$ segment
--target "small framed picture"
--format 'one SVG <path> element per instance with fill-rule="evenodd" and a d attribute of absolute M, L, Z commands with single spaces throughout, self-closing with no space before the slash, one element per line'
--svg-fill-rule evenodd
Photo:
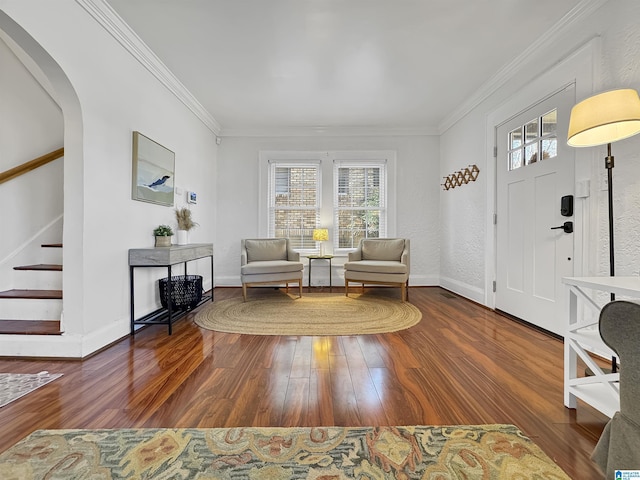
<path fill-rule="evenodd" d="M 187 194 L 187 199 L 188 203 L 192 204 L 196 204 L 197 202 L 197 196 L 196 192 L 188 191 Z"/>
<path fill-rule="evenodd" d="M 167 206 L 173 206 L 174 200 L 174 175 L 175 153 L 138 132 L 133 131 L 133 154 L 132 199 Z"/>

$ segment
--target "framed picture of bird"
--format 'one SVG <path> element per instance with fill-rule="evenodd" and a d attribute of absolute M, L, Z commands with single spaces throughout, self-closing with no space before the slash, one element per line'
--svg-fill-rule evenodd
<path fill-rule="evenodd" d="M 133 131 L 133 163 L 132 186 L 132 199 L 167 206 L 174 206 L 174 183 L 175 153 L 137 131 Z"/>

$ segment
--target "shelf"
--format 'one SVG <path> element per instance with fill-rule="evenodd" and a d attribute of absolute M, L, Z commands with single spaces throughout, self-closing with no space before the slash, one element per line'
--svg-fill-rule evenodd
<path fill-rule="evenodd" d="M 581 344 L 588 351 L 601 355 L 613 356 L 614 352 L 603 342 L 598 331 L 593 329 L 592 331 L 581 329 L 581 331 L 571 332 L 567 333 L 567 337 L 575 340 Z"/>
<path fill-rule="evenodd" d="M 165 308 L 161 308 L 133 321 L 133 325 L 169 325 L 169 319 L 168 310 Z M 177 321 L 187 314 L 191 312 L 196 308 L 202 305 L 208 301 L 212 300 L 212 295 L 203 295 L 201 300 L 193 309 L 179 310 L 176 312 L 172 311 L 171 322 L 172 326 Z"/>
<path fill-rule="evenodd" d="M 588 385 L 572 386 L 567 387 L 571 393 L 581 400 L 590 405 L 610 418 L 619 410 L 620 406 L 619 396 L 601 384 L 586 384 Z"/>
<path fill-rule="evenodd" d="M 565 354 L 564 403 L 567 408 L 577 408 L 577 398 L 585 402 L 611 418 L 620 409 L 619 386 L 619 374 L 604 374 L 590 357 L 589 353 L 612 356 L 616 355 L 603 341 L 598 330 L 599 312 L 600 308 L 584 289 L 599 291 L 640 298 L 640 277 L 563 277 L 563 283 L 567 286 L 569 314 L 564 344 Z M 589 307 L 597 311 L 593 321 L 588 321 L 580 326 L 578 304 L 581 300 L 585 310 Z M 589 377 L 577 377 L 578 355 L 595 374 Z"/>

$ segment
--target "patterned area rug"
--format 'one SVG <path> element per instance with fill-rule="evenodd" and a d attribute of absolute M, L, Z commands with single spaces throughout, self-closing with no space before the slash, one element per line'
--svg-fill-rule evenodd
<path fill-rule="evenodd" d="M 50 374 L 47 372 L 41 372 L 37 374 L 22 374 L 0 373 L 0 407 L 3 407 L 13 401 L 62 376 L 62 374 Z"/>
<path fill-rule="evenodd" d="M 386 333 L 405 329 L 415 325 L 420 321 L 422 315 L 418 308 L 407 302 L 402 302 L 397 298 L 363 294 L 350 294 L 349 298 L 342 294 L 320 293 L 303 294 L 302 298 L 277 292 L 271 295 L 250 296 L 245 303 L 242 298 L 233 298 L 210 303 L 196 315 L 195 323 L 203 328 L 222 332 L 261 335 L 348 335 Z"/>
<path fill-rule="evenodd" d="M 0 455 L 0 479 L 105 479 L 109 478 L 164 479 L 264 479 L 277 480 L 306 479 L 310 480 L 377 479 L 568 479 L 564 472 L 513 425 L 436 426 L 361 428 L 257 428 L 201 429 L 51 430 L 37 431 Z"/>

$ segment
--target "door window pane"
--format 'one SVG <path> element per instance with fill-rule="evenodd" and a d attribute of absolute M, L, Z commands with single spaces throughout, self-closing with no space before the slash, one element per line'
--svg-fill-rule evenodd
<path fill-rule="evenodd" d="M 542 116 L 542 134 L 543 136 L 555 133 L 557 126 L 557 110 L 554 110 Z"/>
<path fill-rule="evenodd" d="M 538 119 L 535 119 L 525 125 L 525 141 L 528 142 L 535 140 L 539 135 L 538 128 Z"/>
<path fill-rule="evenodd" d="M 542 145 L 542 160 L 546 159 L 553 158 L 557 156 L 557 138 L 551 137 L 552 138 L 543 139 L 541 143 Z"/>
<path fill-rule="evenodd" d="M 522 144 L 522 128 L 520 127 L 516 129 L 509 133 L 509 149 L 515 149 L 521 146 Z"/>
<path fill-rule="evenodd" d="M 509 170 L 513 170 L 521 167 L 522 165 L 522 149 L 519 149 L 509 153 Z"/>
<path fill-rule="evenodd" d="M 536 162 L 538 158 L 538 145 L 539 144 L 535 143 L 525 147 L 525 156 L 526 164 L 529 165 Z"/>

